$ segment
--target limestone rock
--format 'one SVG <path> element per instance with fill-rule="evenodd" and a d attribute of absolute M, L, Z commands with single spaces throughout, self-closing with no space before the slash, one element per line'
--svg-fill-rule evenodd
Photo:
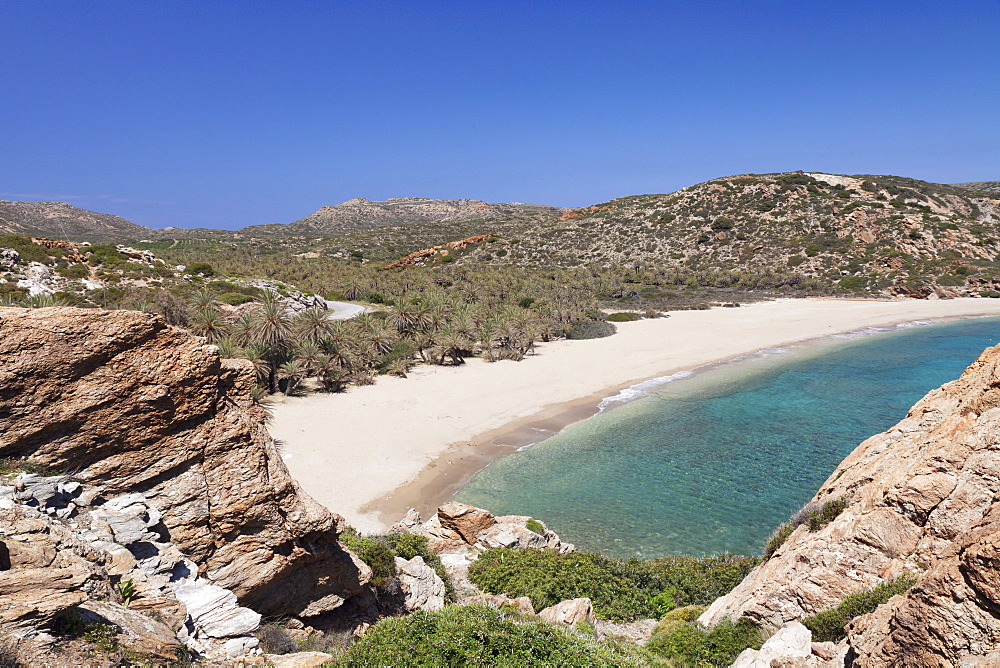
<path fill-rule="evenodd" d="M 41 464 L 77 472 L 77 479 L 102 486 L 109 498 L 141 491 L 162 516 L 161 538 L 172 542 L 198 566 L 199 574 L 236 593 L 241 603 L 266 614 L 322 614 L 363 591 L 371 572 L 336 541 L 344 522 L 298 490 L 264 428 L 262 409 L 249 397 L 254 375 L 247 361 L 220 360 L 217 351 L 198 337 L 168 326 L 158 315 L 133 311 L 62 308 L 24 309 L 0 307 L 0 414 L 5 415 L 0 440 L 0 457 L 30 457 Z M 139 536 L 127 522 L 107 527 L 128 541 Z"/>
<path fill-rule="evenodd" d="M 410 611 L 422 609 L 433 612 L 442 609 L 445 604 L 446 589 L 444 583 L 431 567 L 426 564 L 421 556 L 414 556 L 411 560 L 406 560 L 400 557 L 395 557 L 395 564 L 402 591 L 404 595 L 404 607 Z"/>
<path fill-rule="evenodd" d="M 20 260 L 19 254 L 16 250 L 8 248 L 0 248 L 0 268 L 5 269 L 12 269 Z"/>
<path fill-rule="evenodd" d="M 595 619 L 591 598 L 578 598 L 564 601 L 544 609 L 538 613 L 538 618 L 551 623 L 559 623 L 572 626 L 581 621 L 594 625 Z"/>
<path fill-rule="evenodd" d="M 916 585 L 871 613 L 855 620 L 847 630 L 855 665 L 876 666 L 918 665 L 949 666 L 990 656 L 1000 644 L 1000 504 L 1000 447 L 1000 347 L 989 348 L 957 380 L 929 393 L 892 429 L 867 440 L 845 459 L 814 497 L 815 504 L 832 499 L 851 499 L 848 508 L 831 523 L 811 534 L 805 526 L 797 529 L 775 555 L 754 570 L 732 592 L 714 602 L 699 621 L 710 626 L 724 618 L 745 617 L 772 628 L 836 606 L 843 598 L 909 571 L 919 577 Z"/>
<path fill-rule="evenodd" d="M 317 668 L 333 663 L 334 657 L 328 653 L 309 651 L 311 652 L 300 652 L 281 655 L 271 654 L 255 657 L 249 657 L 242 660 L 243 665 L 252 666 L 258 665 L 276 668 Z"/>
<path fill-rule="evenodd" d="M 197 633 L 213 638 L 228 638 L 246 635 L 256 630 L 260 623 L 261 615 L 247 608 L 240 607 L 234 594 L 230 591 L 218 586 L 207 584 L 177 586 L 174 591 L 177 597 L 186 607 L 192 625 Z"/>

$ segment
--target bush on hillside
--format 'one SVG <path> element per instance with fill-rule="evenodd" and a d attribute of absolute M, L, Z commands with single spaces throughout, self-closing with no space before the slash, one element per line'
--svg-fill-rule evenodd
<path fill-rule="evenodd" d="M 341 542 L 373 570 L 371 583 L 378 593 L 387 593 L 396 574 L 395 561 L 396 556 L 409 560 L 416 556 L 420 556 L 426 564 L 432 568 L 445 584 L 449 596 L 453 591 L 453 586 L 438 555 L 429 548 L 427 537 L 410 534 L 394 534 L 366 537 L 361 535 L 352 527 L 347 527 L 340 537 Z"/>
<path fill-rule="evenodd" d="M 893 596 L 904 593 L 917 581 L 916 576 L 906 573 L 895 579 L 886 582 L 872 589 L 847 596 L 836 608 L 805 618 L 802 623 L 812 631 L 814 642 L 838 641 L 846 636 L 845 625 L 858 616 L 872 612 L 880 605 L 884 604 Z"/>
<path fill-rule="evenodd" d="M 759 650 L 765 639 L 761 630 L 746 619 L 734 624 L 728 620 L 721 621 L 717 626 L 710 630 L 694 623 L 677 626 L 654 636 L 646 647 L 648 651 L 668 659 L 672 665 L 689 666 L 729 666 L 743 650 L 749 647 Z"/>
<path fill-rule="evenodd" d="M 514 597 L 528 596 L 538 610 L 568 599 L 587 597 L 591 599 L 597 616 L 606 619 L 630 621 L 642 617 L 660 617 L 673 608 L 692 604 L 705 605 L 731 590 L 760 561 L 756 558 L 733 555 L 721 555 L 703 558 L 689 557 L 672 557 L 651 561 L 613 559 L 597 553 L 581 552 L 559 555 L 549 551 L 496 548 L 483 553 L 470 568 L 470 579 L 486 592 Z"/>
<path fill-rule="evenodd" d="M 600 641 L 592 636 L 524 617 L 511 611 L 494 609 L 483 606 L 449 606 L 436 612 L 419 611 L 407 616 L 383 619 L 375 625 L 347 651 L 338 665 L 363 667 L 374 666 L 527 666 L 548 665 L 571 666 L 642 666 L 656 663 L 656 659 L 640 648 L 608 641 Z"/>

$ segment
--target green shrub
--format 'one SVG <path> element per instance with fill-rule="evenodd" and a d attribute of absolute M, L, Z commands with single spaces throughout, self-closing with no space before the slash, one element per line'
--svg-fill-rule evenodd
<path fill-rule="evenodd" d="M 640 320 L 642 319 L 642 315 L 634 312 L 616 312 L 610 314 L 606 317 L 606 321 L 611 322 L 628 322 Z"/>
<path fill-rule="evenodd" d="M 768 559 L 785 543 L 794 530 L 794 527 L 791 522 L 784 522 L 772 533 L 767 542 L 764 551 L 764 558 Z"/>
<path fill-rule="evenodd" d="M 339 665 L 363 667 L 378 666 L 630 666 L 656 665 L 656 659 L 640 648 L 597 639 L 592 636 L 523 617 L 513 612 L 480 606 L 450 606 L 436 612 L 419 611 L 407 616 L 383 619 L 375 625 L 347 651 Z"/>
<path fill-rule="evenodd" d="M 845 637 L 845 625 L 858 616 L 872 612 L 880 605 L 884 604 L 893 596 L 904 593 L 917 581 L 916 576 L 906 573 L 895 579 L 887 581 L 873 589 L 850 595 L 843 600 L 837 607 L 806 618 L 802 623 L 812 631 L 814 642 L 831 641 L 835 642 Z"/>
<path fill-rule="evenodd" d="M 814 532 L 818 530 L 835 519 L 848 505 L 846 501 L 838 499 L 827 502 L 820 508 L 814 509 L 810 512 L 808 520 L 809 531 Z"/>
<path fill-rule="evenodd" d="M 253 301 L 253 297 L 244 293 L 238 292 L 227 292 L 218 296 L 218 299 L 223 302 L 234 306 Z"/>
<path fill-rule="evenodd" d="M 712 221 L 711 228 L 716 231 L 729 230 L 733 228 L 735 224 L 733 220 L 727 217 L 721 216 Z"/>
<path fill-rule="evenodd" d="M 75 264 L 65 267 L 60 267 L 55 270 L 60 275 L 66 278 L 77 279 L 89 277 L 90 272 L 83 264 Z"/>
<path fill-rule="evenodd" d="M 696 624 L 683 624 L 665 630 L 654 636 L 646 646 L 647 650 L 682 666 L 729 666 L 742 651 L 749 647 L 759 650 L 765 639 L 760 629 L 745 619 L 734 624 L 726 619 L 710 630 Z"/>
<path fill-rule="evenodd" d="M 614 325 L 605 321 L 589 320 L 577 320 L 571 322 L 566 334 L 566 338 L 571 339 L 588 339 L 601 338 L 613 335 L 617 331 Z"/>
<path fill-rule="evenodd" d="M 340 541 L 372 569 L 371 585 L 379 592 L 385 592 L 396 572 L 394 559 L 395 555 L 392 549 L 386 543 L 375 538 L 360 536 L 353 527 L 347 527 L 340 537 Z"/>
<path fill-rule="evenodd" d="M 46 248 L 31 241 L 31 239 L 17 235 L 3 234 L 0 237 L 0 248 L 10 248 L 18 252 L 21 263 L 26 264 L 33 261 L 45 264 L 52 264 L 54 260 L 50 251 Z"/>
<path fill-rule="evenodd" d="M 94 245 L 86 248 L 90 255 L 88 259 L 88 263 L 94 266 L 99 265 L 106 268 L 119 268 L 124 267 L 127 263 L 127 258 L 117 251 L 116 247 L 109 245 Z"/>
<path fill-rule="evenodd" d="M 546 529 L 543 523 L 533 518 L 529 518 L 526 524 L 526 528 L 531 531 L 540 535 L 544 535 Z"/>
<path fill-rule="evenodd" d="M 613 559 L 597 553 L 582 552 L 560 555 L 547 551 L 498 548 L 484 552 L 470 568 L 470 579 L 486 592 L 514 597 L 528 596 L 539 610 L 564 600 L 582 597 L 591 598 L 597 617 L 618 620 L 632 620 L 642 617 L 660 617 L 672 607 L 695 604 L 705 605 L 731 590 L 760 561 L 756 557 L 721 555 L 703 558 L 689 557 L 671 557 L 650 561 Z"/>
<path fill-rule="evenodd" d="M 215 271 L 211 264 L 204 262 L 195 262 L 185 267 L 185 273 L 193 275 L 201 274 L 206 277 L 215 276 Z"/>

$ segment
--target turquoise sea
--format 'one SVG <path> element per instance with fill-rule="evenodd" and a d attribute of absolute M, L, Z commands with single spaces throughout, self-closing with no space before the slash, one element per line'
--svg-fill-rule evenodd
<path fill-rule="evenodd" d="M 602 412 L 564 432 L 497 461 L 473 478 L 455 499 L 503 514 L 528 514 L 540 519 L 579 548 L 621 557 L 652 558 L 670 554 L 757 553 L 773 529 L 809 500 L 845 456 L 866 438 L 893 426 L 927 392 L 956 377 L 987 347 L 1000 341 L 1000 318 L 974 318 L 942 324 L 915 323 L 886 330 L 866 330 L 782 349 L 764 351 L 677 377 L 641 384 L 603 402 Z"/>

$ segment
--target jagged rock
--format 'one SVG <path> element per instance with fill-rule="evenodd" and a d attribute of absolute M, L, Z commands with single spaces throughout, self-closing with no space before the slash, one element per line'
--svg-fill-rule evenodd
<path fill-rule="evenodd" d="M 11 270 L 20 260 L 19 254 L 16 250 L 8 248 L 0 248 L 0 268 Z"/>
<path fill-rule="evenodd" d="M 83 587 L 93 573 L 81 568 L 22 568 L 0 571 L 0 628 L 7 630 L 22 628 L 41 628 L 50 624 L 60 614 L 89 598 Z"/>
<path fill-rule="evenodd" d="M 989 348 L 957 380 L 927 394 L 897 426 L 862 443 L 821 487 L 813 502 L 850 497 L 848 508 L 831 523 L 811 534 L 804 526 L 796 530 L 774 556 L 750 573 L 732 592 L 714 602 L 699 621 L 711 625 L 724 618 L 745 617 L 772 628 L 833 607 L 850 594 L 867 589 L 907 571 L 919 576 L 916 585 L 848 626 L 848 642 L 857 665 L 882 667 L 905 665 L 947 666 L 991 656 L 1000 642 L 1000 576 L 1000 480 L 995 472 L 1000 468 L 1000 347 Z"/>
<path fill-rule="evenodd" d="M 478 542 L 485 547 L 489 548 L 506 547 L 521 549 L 540 549 L 548 547 L 549 539 L 528 529 L 525 525 L 530 518 L 521 516 L 508 516 L 497 518 L 497 523 L 491 528 L 479 535 Z"/>
<path fill-rule="evenodd" d="M 444 583 L 431 567 L 426 564 L 421 556 L 416 556 L 409 560 L 399 557 L 395 557 L 395 564 L 401 588 L 404 595 L 404 605 L 407 610 L 411 611 L 420 609 L 430 611 L 441 610 L 445 604 L 446 589 Z"/>
<path fill-rule="evenodd" d="M 496 518 L 488 511 L 457 502 L 449 502 L 437 508 L 437 516 L 442 527 L 455 532 L 468 544 L 475 544 L 479 535 L 494 526 L 497 522 Z"/>
<path fill-rule="evenodd" d="M 239 606 L 235 595 L 230 591 L 221 587 L 209 584 L 180 585 L 174 589 L 176 597 L 186 606 L 189 617 L 196 633 L 205 635 L 212 638 L 228 638 L 247 635 L 259 627 L 261 615 L 250 609 Z"/>
<path fill-rule="evenodd" d="M 100 601 L 87 601 L 80 604 L 77 609 L 81 618 L 88 622 L 107 623 L 114 625 L 120 630 L 118 642 L 128 649 L 171 661 L 177 660 L 177 653 L 181 646 L 173 631 L 164 624 L 138 612 L 117 604 Z"/>
<path fill-rule="evenodd" d="M 483 604 L 493 608 L 499 608 L 505 606 L 513 606 L 520 612 L 526 615 L 533 616 L 536 614 L 532 603 L 529 597 L 524 596 L 513 599 L 505 595 L 483 594 L 466 598 L 462 603 L 466 605 Z"/>
<path fill-rule="evenodd" d="M 781 629 L 765 642 L 759 651 L 748 648 L 741 653 L 730 668 L 768 668 L 780 666 L 788 668 L 820 665 L 819 659 L 812 656 L 811 633 L 806 627 L 796 621 Z"/>
<path fill-rule="evenodd" d="M 257 638 L 250 636 L 245 637 L 233 638 L 225 642 L 224 649 L 226 656 L 236 658 L 244 655 L 258 647 L 259 641 Z"/>
<path fill-rule="evenodd" d="M 184 331 L 167 326 L 159 316 L 143 312 L 64 308 L 28 309 L 0 308 L 0 414 L 5 415 L 0 440 L 0 457 L 25 457 L 54 468 L 75 470 L 77 480 L 101 486 L 108 498 L 140 490 L 162 516 L 163 534 L 198 565 L 200 575 L 236 593 L 242 604 L 267 614 L 323 614 L 363 591 L 371 571 L 336 541 L 344 522 L 301 492 L 290 476 L 264 427 L 262 409 L 249 397 L 254 373 L 246 361 L 220 360 L 216 349 Z M 138 538 L 138 525 L 132 533 L 123 520 L 122 538 Z"/>
<path fill-rule="evenodd" d="M 564 601 L 544 609 L 538 613 L 538 618 L 551 623 L 558 623 L 573 626 L 579 622 L 586 622 L 592 625 L 596 622 L 591 599 L 587 598 L 578 598 Z"/>

